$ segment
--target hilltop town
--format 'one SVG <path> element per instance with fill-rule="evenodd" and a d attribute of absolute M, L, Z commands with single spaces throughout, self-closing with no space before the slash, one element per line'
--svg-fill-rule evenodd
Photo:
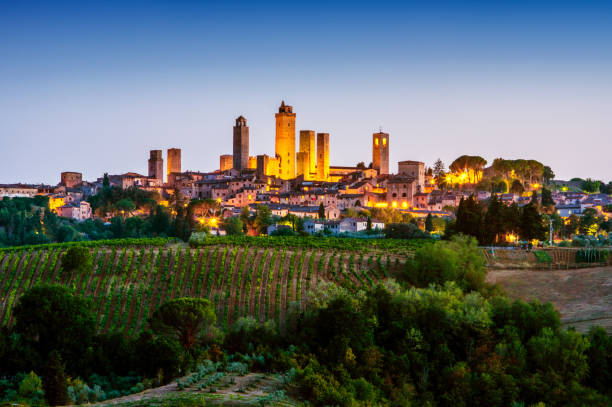
<path fill-rule="evenodd" d="M 254 214 L 258 206 L 268 206 L 272 215 L 281 218 L 289 216 L 306 220 L 303 230 L 309 234 L 325 231 L 335 234 L 363 232 L 366 228 L 382 230 L 395 212 L 395 219 L 454 218 L 461 201 L 471 196 L 484 203 L 494 195 L 507 205 L 525 206 L 535 198 L 541 204 L 543 198 L 554 206 L 553 212 L 562 219 L 579 216 L 589 207 L 605 220 L 609 220 L 610 184 L 597 182 L 600 191 L 582 187 L 596 182 L 589 180 L 556 181 L 552 169 L 535 160 L 512 160 L 496 159 L 490 166 L 482 157 L 465 155 L 458 158 L 446 168 L 440 159 L 430 167 L 418 160 L 399 161 L 395 170 L 390 164 L 391 134 L 380 131 L 372 134 L 371 161 L 367 166 L 364 160 L 353 167 L 331 165 L 329 157 L 333 139 L 328 133 L 311 130 L 296 130 L 296 112 L 283 101 L 275 115 L 275 151 L 273 155 L 249 155 L 250 136 L 246 118 L 239 115 L 233 128 L 233 152 L 219 157 L 219 168 L 209 172 L 183 171 L 181 164 L 181 148 L 171 148 L 167 150 L 165 167 L 162 150 L 150 150 L 147 175 L 130 172 L 114 175 L 105 174 L 92 182 L 84 180 L 81 172 L 63 171 L 58 186 L 34 185 L 0 185 L 0 197 L 18 197 L 49 196 L 48 209 L 61 217 L 82 221 L 96 217 L 108 221 L 117 214 L 117 208 L 92 207 L 90 198 L 100 192 L 105 184 L 125 190 L 135 189 L 151 192 L 158 205 L 167 206 L 178 199 L 215 201 L 219 209 L 214 217 L 197 210 L 193 216 L 200 226 L 206 226 L 215 234 L 226 234 L 219 224 L 220 218 L 230 218 L 247 212 Z M 134 208 L 127 208 L 131 215 L 149 215 L 152 207 L 144 205 Z M 251 234 L 258 234 L 262 230 L 251 230 Z M 277 224 L 267 232 L 277 230 Z M 509 234 L 510 241 L 517 238 Z M 416 222 L 423 229 L 424 223 Z"/>

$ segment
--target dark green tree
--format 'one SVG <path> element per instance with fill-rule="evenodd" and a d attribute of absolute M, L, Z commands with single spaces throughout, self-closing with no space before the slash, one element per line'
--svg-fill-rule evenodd
<path fill-rule="evenodd" d="M 581 185 L 582 190 L 588 193 L 595 193 L 599 191 L 600 185 L 600 181 L 596 181 L 591 179 L 592 178 L 588 178 L 582 182 L 582 187 Z"/>
<path fill-rule="evenodd" d="M 254 224 L 254 226 L 257 230 L 258 234 L 266 234 L 268 226 L 272 225 L 272 218 L 271 211 L 269 207 L 265 205 L 258 205 L 256 210 L 256 214 Z"/>
<path fill-rule="evenodd" d="M 107 189 L 110 188 L 110 182 L 109 178 L 108 173 L 104 173 L 103 180 L 103 189 Z"/>
<path fill-rule="evenodd" d="M 482 236 L 483 210 L 479 203 L 475 200 L 474 196 L 471 196 L 466 199 L 461 199 L 457 212 L 455 228 L 456 232 L 475 237 L 480 240 Z"/>
<path fill-rule="evenodd" d="M 240 218 L 240 217 L 235 216 L 227 218 L 223 221 L 221 226 L 224 231 L 229 235 L 244 235 L 243 229 L 244 225 Z"/>
<path fill-rule="evenodd" d="M 544 166 L 543 169 L 542 177 L 544 181 L 544 183 L 548 185 L 552 179 L 553 180 L 555 178 L 555 174 L 551 168 L 552 167 L 546 166 Z"/>
<path fill-rule="evenodd" d="M 90 270 L 93 262 L 91 254 L 89 249 L 85 247 L 81 246 L 72 246 L 62 255 L 61 262 L 61 266 L 64 271 L 70 273 L 75 272 L 84 273 Z"/>
<path fill-rule="evenodd" d="M 425 230 L 428 232 L 432 232 L 433 230 L 433 219 L 431 214 L 429 213 L 426 218 L 425 221 Z"/>
<path fill-rule="evenodd" d="M 178 298 L 166 302 L 155 311 L 150 320 L 150 326 L 156 334 L 172 338 L 178 341 L 185 351 L 189 352 L 203 335 L 207 333 L 214 324 L 216 320 L 216 316 L 213 304 L 208 300 L 201 298 Z"/>
<path fill-rule="evenodd" d="M 47 402 L 52 406 L 59 406 L 68 404 L 67 383 L 67 379 L 65 373 L 65 368 L 59 352 L 54 350 L 49 354 L 43 370 L 43 386 Z"/>
<path fill-rule="evenodd" d="M 552 194 L 550 190 L 544 187 L 542 188 L 541 197 L 541 203 L 543 207 L 554 206 L 554 202 L 552 198 Z"/>
<path fill-rule="evenodd" d="M 522 208 L 519 229 L 519 234 L 522 240 L 531 240 L 533 239 L 544 240 L 546 237 L 547 228 L 544 224 L 543 219 L 538 210 L 537 206 L 531 203 Z"/>
<path fill-rule="evenodd" d="M 318 218 L 321 219 L 325 219 L 325 208 L 323 204 L 323 202 L 321 202 L 318 209 Z"/>
<path fill-rule="evenodd" d="M 15 320 L 15 332 L 23 337 L 24 345 L 30 349 L 29 354 L 34 365 L 42 365 L 42 362 L 52 350 L 58 350 L 66 364 L 67 371 L 71 373 L 78 372 L 86 362 L 84 357 L 96 330 L 95 320 L 91 312 L 91 300 L 75 295 L 72 290 L 64 286 L 56 285 L 38 285 L 26 292 L 18 301 L 13 313 Z"/>
<path fill-rule="evenodd" d="M 505 220 L 506 207 L 500 199 L 495 195 L 491 195 L 484 218 L 484 222 L 483 226 L 484 232 L 481 237 L 481 243 L 488 244 L 497 243 L 500 239 L 500 237 L 508 231 Z"/>

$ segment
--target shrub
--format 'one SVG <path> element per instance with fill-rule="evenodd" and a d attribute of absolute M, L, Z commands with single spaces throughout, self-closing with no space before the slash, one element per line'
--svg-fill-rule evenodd
<path fill-rule="evenodd" d="M 19 395 L 25 398 L 32 399 L 36 399 L 43 398 L 44 394 L 42 386 L 42 382 L 39 376 L 32 371 L 25 376 L 19 385 L 18 391 Z"/>
<path fill-rule="evenodd" d="M 81 272 L 85 272 L 91 268 L 92 264 L 92 257 L 89 249 L 85 247 L 79 246 L 74 246 L 69 248 L 62 256 L 62 269 L 67 272 L 72 272 L 76 271 Z"/>
<path fill-rule="evenodd" d="M 551 263 L 552 259 L 549 253 L 545 251 L 532 251 L 535 256 L 538 263 Z"/>

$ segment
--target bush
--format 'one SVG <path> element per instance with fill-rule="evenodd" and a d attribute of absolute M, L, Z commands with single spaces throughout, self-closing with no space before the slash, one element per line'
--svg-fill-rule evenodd
<path fill-rule="evenodd" d="M 85 247 L 79 246 L 72 246 L 63 254 L 61 262 L 63 270 L 70 273 L 76 271 L 81 272 L 85 272 L 91 269 L 92 263 L 92 257 L 89 249 Z"/>
<path fill-rule="evenodd" d="M 475 239 L 467 236 L 455 236 L 449 241 L 440 241 L 432 244 L 428 244 L 416 250 L 414 258 L 406 262 L 406 269 L 403 275 L 411 284 L 421 287 L 425 287 L 431 284 L 443 284 L 448 281 L 455 281 L 462 289 L 473 290 L 481 289 L 484 285 L 486 273 L 484 256 Z"/>
<path fill-rule="evenodd" d="M 549 253 L 545 251 L 532 251 L 535 256 L 538 263 L 551 263 L 552 259 Z"/>
<path fill-rule="evenodd" d="M 39 376 L 32 371 L 25 376 L 19 385 L 18 391 L 19 395 L 25 398 L 30 399 L 42 399 L 44 396 L 44 394 L 42 386 L 42 382 Z"/>

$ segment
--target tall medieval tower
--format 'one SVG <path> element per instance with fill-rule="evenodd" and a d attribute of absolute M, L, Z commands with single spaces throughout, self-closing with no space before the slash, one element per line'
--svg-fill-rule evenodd
<path fill-rule="evenodd" d="M 296 153 L 295 142 L 295 119 L 296 115 L 292 110 L 292 106 L 286 105 L 283 100 L 276 116 L 276 134 L 275 147 L 276 155 L 279 160 L 279 178 L 286 180 L 295 178 L 295 171 L 296 167 L 295 158 Z"/>
<path fill-rule="evenodd" d="M 380 175 L 389 174 L 389 134 L 381 131 L 373 134 L 373 160 L 372 158 L 373 169 L 377 170 Z"/>
<path fill-rule="evenodd" d="M 149 178 L 153 178 L 163 182 L 163 165 L 162 150 L 150 150 L 150 157 L 148 161 L 148 174 Z"/>
<path fill-rule="evenodd" d="M 308 154 L 308 164 L 306 172 L 308 173 L 315 174 L 316 172 L 316 154 L 315 150 L 316 146 L 316 138 L 315 131 L 311 130 L 300 130 L 300 134 L 299 151 L 304 152 Z"/>
<path fill-rule="evenodd" d="M 317 133 L 317 181 L 327 181 L 329 174 L 329 133 Z"/>
<path fill-rule="evenodd" d="M 249 168 L 249 129 L 246 120 L 243 116 L 239 116 L 236 120 L 236 124 L 233 128 L 233 168 L 239 170 L 245 169 Z"/>
<path fill-rule="evenodd" d="M 175 173 L 181 173 L 181 149 L 177 148 L 171 148 L 167 150 L 167 175 L 169 180 L 170 174 Z"/>

